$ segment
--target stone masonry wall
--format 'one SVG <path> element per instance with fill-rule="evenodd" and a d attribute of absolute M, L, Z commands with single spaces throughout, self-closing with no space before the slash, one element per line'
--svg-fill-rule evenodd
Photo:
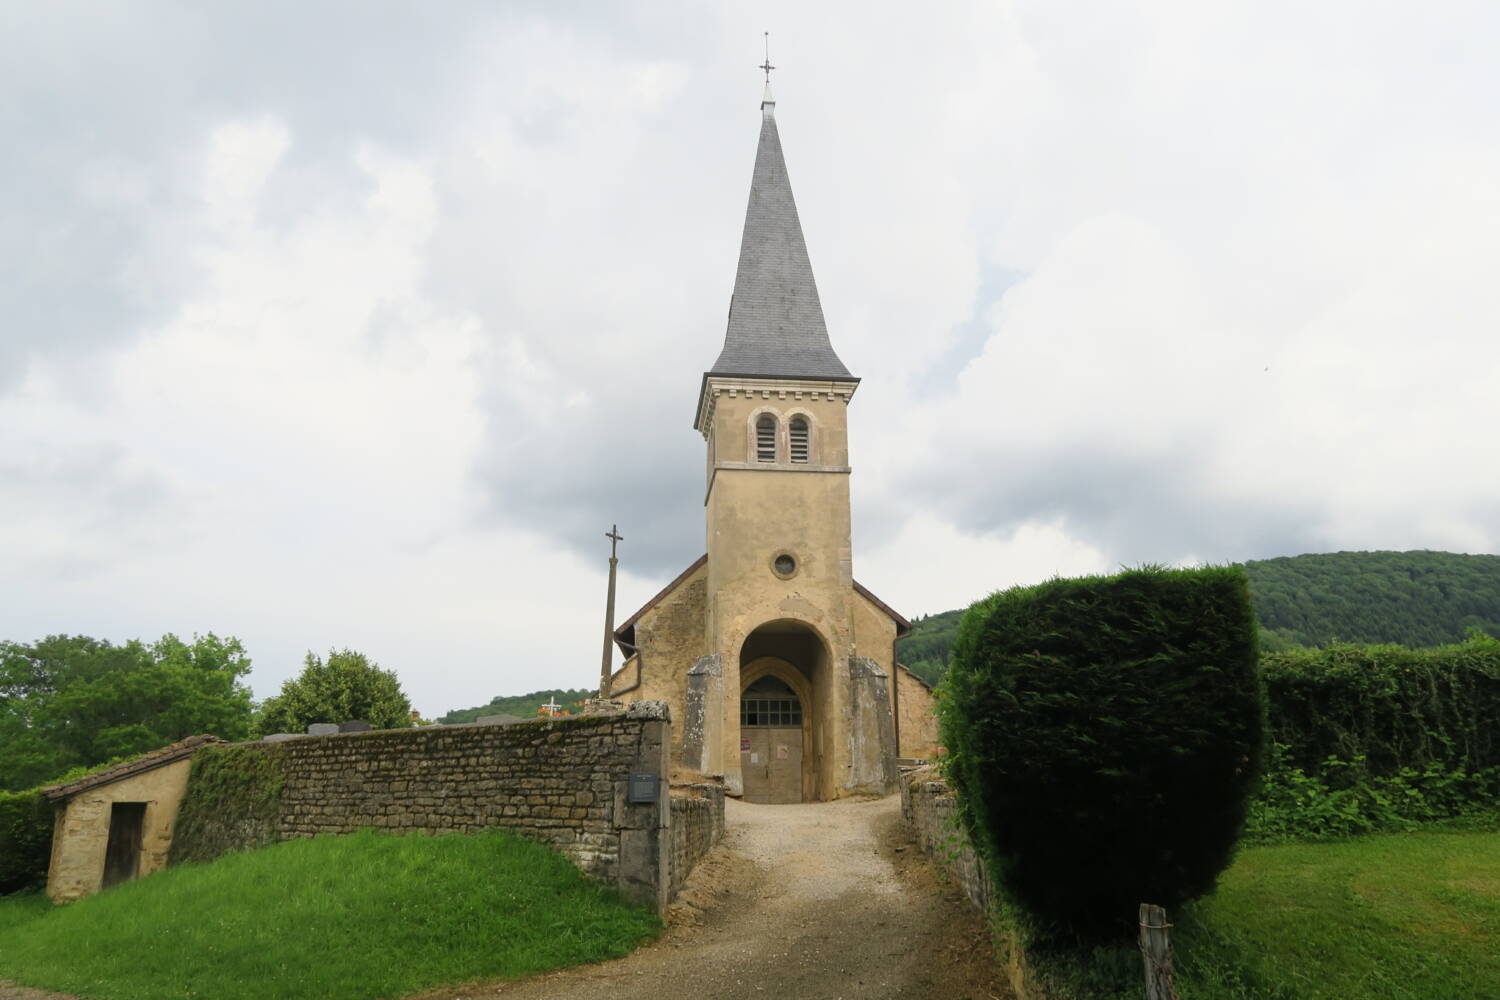
<path fill-rule="evenodd" d="M 715 783 L 699 783 L 673 787 L 671 802 L 671 856 L 669 893 L 674 896 L 681 888 L 687 876 L 706 853 L 722 838 L 724 831 L 724 785 Z"/>
<path fill-rule="evenodd" d="M 924 850 L 942 865 L 962 887 L 970 899 L 981 912 L 987 912 L 994 891 L 983 864 L 957 821 L 957 806 L 954 794 L 931 765 L 904 771 L 900 782 L 904 817 L 915 833 Z"/>
<path fill-rule="evenodd" d="M 915 833 L 924 850 L 952 875 L 982 914 L 991 915 L 990 902 L 996 898 L 994 886 L 967 835 L 958 825 L 956 796 L 931 765 L 904 770 L 900 782 L 904 817 Z M 1011 933 L 1000 930 L 992 923 L 997 932 L 994 942 L 997 955 L 1006 969 L 1012 991 L 1017 1000 L 1056 1000 L 1056 995 L 1036 974 L 1020 941 Z"/>
<path fill-rule="evenodd" d="M 500 826 L 554 846 L 592 876 L 620 887 L 629 898 L 661 908 L 670 892 L 671 834 L 667 760 L 671 729 L 667 707 L 661 702 L 636 702 L 623 712 L 545 720 L 508 725 L 468 725 L 339 734 L 249 745 L 258 752 L 283 755 L 283 780 L 273 830 L 275 840 L 343 833 L 366 827 L 411 832 L 471 832 Z M 659 780 L 659 800 L 642 805 L 627 801 L 631 774 L 655 774 Z"/>

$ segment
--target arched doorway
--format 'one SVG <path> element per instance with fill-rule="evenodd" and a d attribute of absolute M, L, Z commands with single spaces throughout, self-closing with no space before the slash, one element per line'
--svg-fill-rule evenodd
<path fill-rule="evenodd" d="M 743 797 L 746 801 L 764 803 L 794 803 L 803 801 L 803 703 L 791 686 L 775 674 L 767 673 L 748 685 L 742 693 L 740 708 L 742 759 Z"/>
<path fill-rule="evenodd" d="M 821 722 L 830 692 L 827 646 L 819 634 L 803 622 L 780 620 L 764 624 L 749 634 L 740 651 L 739 747 L 744 802 L 789 803 L 819 800 L 827 777 L 822 775 Z"/>

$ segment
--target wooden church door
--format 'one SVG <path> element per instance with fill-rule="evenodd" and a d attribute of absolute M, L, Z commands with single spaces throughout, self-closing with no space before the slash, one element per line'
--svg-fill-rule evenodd
<path fill-rule="evenodd" d="M 757 803 L 800 803 L 803 799 L 803 746 L 802 705 L 796 695 L 784 682 L 768 676 L 751 685 L 743 694 L 741 704 L 741 769 L 745 801 Z"/>

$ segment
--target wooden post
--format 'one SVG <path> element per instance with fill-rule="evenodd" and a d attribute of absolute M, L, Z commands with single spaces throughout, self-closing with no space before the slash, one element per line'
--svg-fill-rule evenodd
<path fill-rule="evenodd" d="M 1166 911 L 1158 905 L 1141 903 L 1139 909 L 1139 947 L 1142 954 L 1147 1000 L 1177 1000 L 1173 978 L 1171 945 Z"/>

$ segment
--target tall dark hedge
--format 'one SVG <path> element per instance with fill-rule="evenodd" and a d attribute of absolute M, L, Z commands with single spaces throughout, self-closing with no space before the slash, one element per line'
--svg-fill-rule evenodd
<path fill-rule="evenodd" d="M 40 886 L 45 883 L 49 866 L 54 816 L 53 806 L 38 789 L 20 792 L 0 792 L 0 895 Z"/>
<path fill-rule="evenodd" d="M 1037 942 L 1075 943 L 1133 936 L 1138 905 L 1145 901 L 1171 907 L 1209 891 L 1231 857 L 1262 758 L 1264 705 L 1257 668 L 1256 625 L 1242 568 L 1138 569 L 1112 576 L 1062 580 L 1001 592 L 975 604 L 964 617 L 939 707 L 949 769 L 969 831 L 1008 900 L 1025 912 Z"/>
<path fill-rule="evenodd" d="M 1367 646 L 1336 644 L 1322 650 L 1301 650 L 1264 655 L 1261 664 L 1270 703 L 1271 738 L 1287 747 L 1288 762 L 1309 774 L 1318 774 L 1330 755 L 1346 762 L 1362 757 L 1369 773 L 1388 777 L 1407 766 L 1421 771 L 1431 766 L 1475 772 L 1500 765 L 1500 640 L 1477 634 L 1464 643 L 1428 649 L 1410 649 L 1393 645 Z"/>

